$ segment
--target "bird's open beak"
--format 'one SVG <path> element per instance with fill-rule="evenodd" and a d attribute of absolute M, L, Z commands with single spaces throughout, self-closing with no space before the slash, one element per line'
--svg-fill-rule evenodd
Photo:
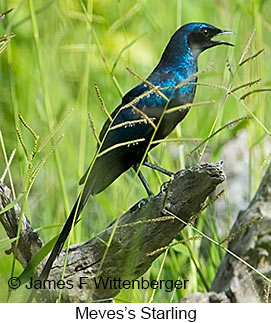
<path fill-rule="evenodd" d="M 226 41 L 211 40 L 212 45 L 214 46 L 219 45 L 224 45 L 233 46 L 235 45 Z M 222 35 L 228 34 L 235 35 L 235 33 L 231 31 L 225 30 L 222 31 L 215 35 L 213 36 L 216 37 Z"/>

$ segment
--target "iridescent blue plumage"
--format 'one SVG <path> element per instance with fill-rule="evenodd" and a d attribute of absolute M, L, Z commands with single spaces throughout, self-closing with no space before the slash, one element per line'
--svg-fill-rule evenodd
<path fill-rule="evenodd" d="M 73 224 L 78 218 L 89 196 L 97 194 L 102 191 L 124 172 L 132 167 L 136 170 L 144 155 L 149 144 L 155 128 L 158 125 L 154 140 L 165 138 L 188 113 L 188 109 L 177 110 L 172 113 L 164 114 L 165 109 L 176 107 L 192 102 L 195 94 L 195 83 L 198 79 L 192 75 L 197 72 L 197 60 L 200 53 L 207 49 L 220 44 L 232 45 L 223 41 L 213 41 L 212 37 L 225 32 L 209 24 L 201 23 L 190 23 L 177 30 L 169 42 L 157 66 L 150 75 L 145 82 L 141 83 L 126 94 L 123 98 L 121 103 L 112 114 L 113 122 L 106 120 L 100 135 L 101 147 L 99 147 L 99 154 L 91 169 L 87 171 L 80 183 L 84 183 L 82 194 L 77 199 L 54 248 L 41 274 L 40 279 L 47 278 L 54 260 L 61 250 Z M 150 194 L 150 189 L 139 171 L 140 180 Z M 188 84 L 182 87 L 176 86 L 190 77 Z M 154 85 L 164 95 L 160 95 L 157 91 L 150 92 Z M 150 148 L 156 146 L 152 144 Z"/>
<path fill-rule="evenodd" d="M 113 149 L 100 157 L 96 160 L 90 173 L 87 180 L 88 193 L 92 194 L 97 194 L 109 185 L 120 175 L 129 168 L 134 166 L 140 162 L 144 154 L 154 130 L 153 126 L 149 121 L 144 118 L 144 114 L 156 124 L 160 124 L 153 140 L 165 138 L 187 114 L 189 109 L 182 109 L 170 114 L 163 114 L 164 110 L 186 104 L 192 102 L 195 94 L 197 78 L 192 76 L 198 71 L 197 61 L 199 54 L 206 49 L 219 44 L 229 44 L 225 42 L 211 41 L 212 37 L 222 32 L 221 30 L 208 24 L 200 23 L 192 23 L 183 26 L 173 35 L 164 52 L 159 63 L 147 79 L 147 82 L 143 82 L 128 92 L 123 98 L 122 102 L 115 110 L 112 114 L 113 122 L 111 126 L 114 130 L 109 130 L 110 122 L 108 119 L 101 132 L 100 138 L 102 142 L 100 149 L 101 152 L 120 144 L 130 141 L 144 139 L 144 141 L 133 145 L 128 145 Z M 155 91 L 144 96 L 153 86 L 160 90 L 164 96 Z M 177 88 L 177 86 L 189 78 L 188 85 Z M 142 98 L 136 101 L 132 106 L 123 108 L 141 96 Z M 116 127 L 126 122 L 131 122 L 130 126 Z M 136 122 L 140 119 L 145 119 L 145 122 Z M 84 182 L 86 175 L 85 175 L 80 183 Z M 151 145 L 151 149 L 156 145 Z M 109 169 L 106 164 L 110 164 Z M 163 116 L 161 121 L 158 120 Z M 103 174 L 102 178 L 99 174 Z"/>

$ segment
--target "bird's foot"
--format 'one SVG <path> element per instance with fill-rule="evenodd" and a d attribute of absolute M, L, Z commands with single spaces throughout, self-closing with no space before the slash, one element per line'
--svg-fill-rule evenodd
<path fill-rule="evenodd" d="M 145 166 L 151 168 L 160 172 L 166 175 L 171 177 L 174 176 L 174 173 L 159 166 L 151 163 L 148 161 L 146 161 L 142 164 Z"/>

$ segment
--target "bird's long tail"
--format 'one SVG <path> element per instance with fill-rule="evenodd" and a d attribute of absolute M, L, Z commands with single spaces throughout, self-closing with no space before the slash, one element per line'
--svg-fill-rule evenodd
<path fill-rule="evenodd" d="M 131 166 L 125 161 L 125 150 L 121 149 L 115 149 L 100 158 L 97 158 L 90 173 L 89 168 L 79 183 L 84 185 L 83 192 L 77 199 L 53 249 L 39 277 L 40 280 L 44 280 L 48 278 L 53 262 L 60 253 L 67 238 L 73 226 L 76 222 L 86 203 L 90 195 L 95 195 L 102 191 L 107 187 L 126 170 Z"/>
<path fill-rule="evenodd" d="M 84 197 L 84 191 L 81 197 L 80 195 L 79 195 L 71 211 L 67 220 L 66 221 L 64 226 L 54 247 L 39 277 L 40 280 L 46 280 L 48 277 L 52 266 L 55 259 L 57 258 L 61 251 L 67 238 L 68 238 L 70 232 L 73 226 L 76 222 L 78 220 L 79 216 L 82 211 L 87 199 L 88 198 Z"/>

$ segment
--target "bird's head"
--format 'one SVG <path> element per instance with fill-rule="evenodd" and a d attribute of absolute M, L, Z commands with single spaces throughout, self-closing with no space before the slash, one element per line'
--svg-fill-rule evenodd
<path fill-rule="evenodd" d="M 233 32 L 226 30 L 222 30 L 210 24 L 202 23 L 195 22 L 184 25 L 177 30 L 172 37 L 169 42 L 162 56 L 160 64 L 171 65 L 178 65 L 183 63 L 183 59 L 187 60 L 186 59 L 188 54 L 193 57 L 194 60 L 197 60 L 199 54 L 209 48 L 219 45 L 224 45 L 235 46 L 227 41 L 213 39 L 214 37 L 227 34 L 234 34 Z"/>
<path fill-rule="evenodd" d="M 190 23 L 181 27 L 177 32 L 183 37 L 184 37 L 194 56 L 197 57 L 200 53 L 209 48 L 219 45 L 223 45 L 234 46 L 234 45 L 226 41 L 220 40 L 213 40 L 213 37 L 228 34 L 234 34 L 233 32 L 226 30 L 222 30 L 212 25 L 204 23 Z"/>

